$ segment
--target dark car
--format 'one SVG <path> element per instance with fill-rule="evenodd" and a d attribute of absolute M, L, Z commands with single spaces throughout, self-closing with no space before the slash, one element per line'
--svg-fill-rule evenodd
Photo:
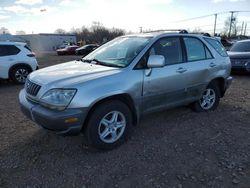
<path fill-rule="evenodd" d="M 234 44 L 228 53 L 229 56 L 231 61 L 232 66 L 232 70 L 235 71 L 239 71 L 250 72 L 250 40 L 241 40 L 243 41 L 239 41 Z"/>
<path fill-rule="evenodd" d="M 75 55 L 81 55 L 86 56 L 87 55 L 94 50 L 99 47 L 99 45 L 93 44 L 87 44 L 89 45 L 85 45 L 81 47 L 76 49 L 75 53 L 77 54 Z"/>
<path fill-rule="evenodd" d="M 221 42 L 225 48 L 226 50 L 230 50 L 231 46 L 232 47 L 233 44 L 234 43 L 228 40 L 229 39 L 221 38 Z"/>
<path fill-rule="evenodd" d="M 71 46 L 66 46 L 66 47 L 62 49 L 58 49 L 57 52 L 58 55 L 74 55 L 75 53 L 75 51 L 78 47 L 79 49 L 79 46 L 73 45 Z"/>

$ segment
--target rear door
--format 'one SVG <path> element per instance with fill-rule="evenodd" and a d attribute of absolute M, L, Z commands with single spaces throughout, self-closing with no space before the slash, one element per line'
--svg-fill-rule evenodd
<path fill-rule="evenodd" d="M 199 99 L 205 88 L 207 84 L 207 79 L 211 73 L 211 71 L 215 70 L 217 65 L 211 53 L 204 43 L 198 38 L 194 37 L 183 37 L 183 41 L 185 45 L 186 53 L 187 68 L 188 70 L 186 74 L 187 93 L 188 101 L 191 101 Z"/>

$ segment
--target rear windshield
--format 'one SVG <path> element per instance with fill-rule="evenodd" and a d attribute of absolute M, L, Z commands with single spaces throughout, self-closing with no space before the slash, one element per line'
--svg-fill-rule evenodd
<path fill-rule="evenodd" d="M 203 38 L 220 54 L 220 55 L 224 57 L 227 57 L 228 55 L 225 49 L 221 43 L 221 42 L 218 41 L 218 40 L 210 38 Z"/>

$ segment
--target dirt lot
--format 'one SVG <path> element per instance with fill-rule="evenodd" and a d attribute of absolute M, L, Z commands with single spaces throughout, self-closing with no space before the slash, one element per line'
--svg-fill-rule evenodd
<path fill-rule="evenodd" d="M 24 116 L 19 110 L 18 93 L 23 86 L 16 86 L 9 82 L 0 82 L 0 187 L 84 187 L 174 187 L 178 188 L 193 187 L 223 187 L 227 188 L 234 187 L 250 187 L 250 75 L 234 75 L 234 81 L 232 86 L 221 101 L 219 108 L 215 112 L 203 113 L 196 113 L 184 107 L 153 114 L 142 119 L 139 125 L 135 127 L 130 139 L 122 146 L 112 151 L 104 152 L 93 151 L 86 146 L 83 136 L 64 137 L 42 130 Z M 69 56 L 59 57 L 53 54 L 38 58 L 41 68 L 80 57 Z"/>

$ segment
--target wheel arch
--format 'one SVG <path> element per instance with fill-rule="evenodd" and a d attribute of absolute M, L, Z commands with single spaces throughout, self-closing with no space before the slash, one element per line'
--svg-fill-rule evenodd
<path fill-rule="evenodd" d="M 32 68 L 29 64 L 23 63 L 18 63 L 13 65 L 12 65 L 9 70 L 8 75 L 10 79 L 11 75 L 11 72 L 16 68 L 20 66 L 22 66 L 27 67 L 30 71 L 31 72 L 32 72 Z"/>
<path fill-rule="evenodd" d="M 87 122 L 88 122 L 91 115 L 94 110 L 100 105 L 108 101 L 116 100 L 120 101 L 126 105 L 127 105 L 131 112 L 132 116 L 132 121 L 133 125 L 136 125 L 138 122 L 138 118 L 139 120 L 136 109 L 135 104 L 132 98 L 129 94 L 117 94 L 115 95 L 109 96 L 98 101 L 93 105 L 92 106 L 88 112 L 82 129 L 84 130 L 86 126 L 85 126 Z"/>
<path fill-rule="evenodd" d="M 216 77 L 218 78 L 215 78 L 209 82 L 209 84 L 212 83 L 216 83 L 218 85 L 220 93 L 220 98 L 222 98 L 224 96 L 225 92 L 225 78 L 221 77 Z"/>

